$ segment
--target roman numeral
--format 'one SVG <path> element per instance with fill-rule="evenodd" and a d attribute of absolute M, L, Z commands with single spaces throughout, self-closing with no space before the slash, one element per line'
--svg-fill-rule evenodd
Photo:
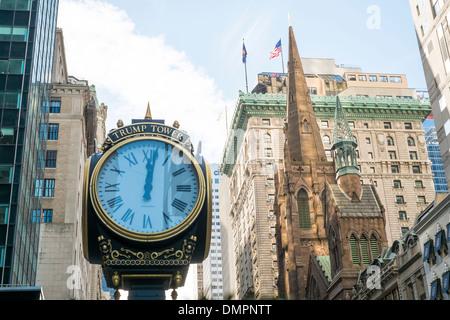
<path fill-rule="evenodd" d="M 116 184 L 110 184 L 106 182 L 105 192 L 119 192 L 119 188 L 117 187 L 121 184 L 120 183 Z"/>
<path fill-rule="evenodd" d="M 169 227 L 169 221 L 172 222 L 172 220 L 171 220 L 169 215 L 163 212 L 164 221 L 164 225 L 166 229 Z"/>
<path fill-rule="evenodd" d="M 187 204 L 184 202 L 180 200 L 176 199 L 174 199 L 173 203 L 172 201 L 172 206 L 182 212 L 186 209 Z"/>
<path fill-rule="evenodd" d="M 127 222 L 129 221 L 130 226 L 131 225 L 133 221 L 135 213 L 130 209 L 129 208 L 121 218 L 122 221 Z"/>
<path fill-rule="evenodd" d="M 108 205 L 113 209 L 115 213 L 122 205 L 123 207 L 123 201 L 121 197 L 122 196 L 118 196 L 118 197 L 113 198 L 107 201 Z"/>
<path fill-rule="evenodd" d="M 124 155 L 124 157 L 127 161 L 128 160 L 130 167 L 132 167 L 132 166 L 137 164 L 138 163 L 136 158 L 132 152 L 127 155 L 129 156 Z"/>
<path fill-rule="evenodd" d="M 152 228 L 152 226 L 150 216 L 144 215 L 143 220 L 143 228 L 146 229 L 147 229 L 149 226 L 151 230 Z"/>
<path fill-rule="evenodd" d="M 180 192 L 191 192 L 191 185 L 177 185 L 177 191 Z"/>
<path fill-rule="evenodd" d="M 182 168 L 172 173 L 173 176 L 175 177 L 185 172 L 187 170 L 184 168 Z"/>
<path fill-rule="evenodd" d="M 109 169 L 112 171 L 118 173 L 121 177 L 123 172 L 124 174 L 125 172 L 126 171 L 122 171 L 118 169 L 114 166 L 113 165 L 113 169 Z"/>

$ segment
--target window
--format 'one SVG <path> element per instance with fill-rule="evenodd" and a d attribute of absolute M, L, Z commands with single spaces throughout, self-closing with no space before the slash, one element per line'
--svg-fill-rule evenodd
<path fill-rule="evenodd" d="M 369 81 L 372 82 L 377 82 L 378 80 L 376 75 L 369 75 Z"/>
<path fill-rule="evenodd" d="M 391 123 L 389 122 L 384 122 L 384 129 L 392 129 Z"/>
<path fill-rule="evenodd" d="M 307 192 L 303 189 L 302 189 L 298 192 L 297 197 L 297 205 L 298 209 L 299 219 L 300 228 L 303 229 L 310 229 L 311 227 L 310 210 L 309 205 L 309 201 Z"/>
<path fill-rule="evenodd" d="M 264 142 L 267 143 L 271 143 L 271 135 L 267 133 L 264 135 Z"/>
<path fill-rule="evenodd" d="M 53 213 L 53 209 L 44 209 L 43 211 L 42 222 L 45 223 L 51 223 L 52 221 Z"/>
<path fill-rule="evenodd" d="M 355 128 L 355 122 L 353 121 L 348 121 L 348 123 L 351 128 Z"/>
<path fill-rule="evenodd" d="M 415 142 L 414 138 L 410 137 L 409 138 L 408 136 L 407 141 L 408 146 L 415 146 Z"/>
<path fill-rule="evenodd" d="M 389 146 L 393 146 L 395 145 L 394 140 L 392 137 L 388 136 L 386 139 L 387 145 Z"/>
<path fill-rule="evenodd" d="M 359 260 L 358 245 L 356 237 L 353 235 L 351 235 L 350 240 L 350 246 L 351 252 L 352 262 L 354 266 L 359 266 L 360 264 Z"/>
<path fill-rule="evenodd" d="M 423 189 L 423 182 L 420 180 L 416 180 L 415 183 L 415 188 L 422 189 Z"/>
<path fill-rule="evenodd" d="M 41 140 L 46 140 L 44 139 L 51 140 L 58 140 L 59 132 L 59 124 L 55 124 L 49 123 L 51 124 L 42 124 L 41 127 L 40 136 Z"/>
<path fill-rule="evenodd" d="M 268 197 L 268 201 L 269 203 L 273 203 L 275 198 L 275 195 L 273 194 L 269 194 Z"/>
<path fill-rule="evenodd" d="M 49 113 L 60 113 L 61 111 L 61 101 L 59 100 L 51 100 L 50 102 L 46 101 L 44 103 L 43 107 L 43 111 Z"/>
<path fill-rule="evenodd" d="M 267 178 L 267 182 L 266 185 L 269 186 L 274 186 L 274 179 L 272 178 Z"/>
<path fill-rule="evenodd" d="M 10 206 L 2 204 L 4 205 L 0 205 L 0 224 L 6 224 L 8 223 L 8 219 L 9 207 Z"/>
<path fill-rule="evenodd" d="M 367 238 L 363 235 L 362 236 L 360 240 L 361 250 L 361 252 L 363 265 L 369 265 L 370 261 L 369 256 L 369 251 Z"/>
<path fill-rule="evenodd" d="M 391 172 L 394 173 L 399 173 L 399 166 L 397 165 L 392 165 L 391 168 Z"/>
<path fill-rule="evenodd" d="M 367 76 L 365 75 L 359 75 L 359 81 L 365 81 L 363 82 L 367 81 Z"/>
<path fill-rule="evenodd" d="M 332 156 L 331 150 L 325 150 L 325 154 L 327 158 L 331 158 Z"/>
<path fill-rule="evenodd" d="M 272 149 L 270 148 L 265 148 L 265 156 L 268 157 L 272 157 Z"/>
<path fill-rule="evenodd" d="M 5 253 L 5 248 L 4 246 L 0 246 L 0 267 L 4 267 Z"/>
<path fill-rule="evenodd" d="M 375 167 L 370 167 L 370 173 L 375 173 Z"/>
<path fill-rule="evenodd" d="M 388 77 L 386 76 L 381 76 L 379 77 L 380 81 L 381 82 L 388 82 Z"/>
<path fill-rule="evenodd" d="M 394 151 L 388 151 L 389 157 L 392 161 L 393 160 L 397 159 L 396 154 L 396 152 Z"/>
<path fill-rule="evenodd" d="M 378 241 L 377 237 L 373 234 L 370 239 L 370 245 L 372 260 L 376 259 L 378 257 L 379 253 L 379 248 Z"/>
<path fill-rule="evenodd" d="M 366 144 L 371 144 L 371 142 L 370 138 L 366 138 Z"/>
<path fill-rule="evenodd" d="M 394 188 L 402 188 L 402 185 L 400 180 L 394 180 L 393 183 Z"/>
<path fill-rule="evenodd" d="M 402 236 L 406 234 L 407 232 L 408 234 L 409 228 L 407 227 L 402 227 L 401 230 Z"/>
<path fill-rule="evenodd" d="M 331 140 L 329 136 L 327 135 L 326 134 L 323 138 L 323 143 L 326 144 L 330 144 Z"/>
<path fill-rule="evenodd" d="M 38 179 L 37 181 L 36 179 L 35 190 L 35 196 L 38 197 L 52 197 L 54 196 L 55 184 L 55 180 L 53 179 L 47 179 L 41 180 L 43 179 Z"/>
<path fill-rule="evenodd" d="M 407 215 L 406 211 L 399 211 L 398 214 L 398 219 L 401 220 L 407 220 Z"/>
<path fill-rule="evenodd" d="M 432 10 L 434 19 L 437 15 L 438 15 L 443 5 L 442 0 L 431 0 Z"/>
<path fill-rule="evenodd" d="M 328 121 L 321 121 L 321 127 L 324 128 L 328 128 L 329 126 Z"/>
<path fill-rule="evenodd" d="M 56 168 L 56 165 L 57 151 L 48 151 L 46 152 L 45 167 L 48 168 Z"/>
<path fill-rule="evenodd" d="M 32 210 L 32 222 L 35 223 L 40 223 L 40 210 Z"/>
<path fill-rule="evenodd" d="M 402 81 L 401 77 L 399 76 L 391 76 L 390 79 L 391 82 L 394 83 L 401 83 Z"/>
<path fill-rule="evenodd" d="M 367 129 L 369 128 L 369 123 L 364 123 L 364 128 Z"/>
<path fill-rule="evenodd" d="M 309 90 L 310 95 L 317 95 L 317 88 L 315 87 L 308 87 L 308 92 Z"/>
<path fill-rule="evenodd" d="M 413 166 L 413 173 L 421 173 L 420 168 L 420 166 Z"/>
<path fill-rule="evenodd" d="M 411 151 L 409 152 L 410 160 L 415 160 L 419 159 L 417 157 L 417 152 L 415 151 Z"/>
<path fill-rule="evenodd" d="M 373 153 L 372 152 L 368 152 L 368 157 L 369 159 L 373 159 Z"/>
<path fill-rule="evenodd" d="M 404 197 L 402 196 L 396 196 L 396 203 L 399 204 L 405 204 L 404 199 Z"/>
<path fill-rule="evenodd" d="M 262 124 L 265 125 L 270 125 L 270 119 L 262 119 Z"/>
<path fill-rule="evenodd" d="M 426 200 L 425 196 L 418 196 L 418 204 L 426 204 Z"/>
<path fill-rule="evenodd" d="M 13 167 L 11 166 L 6 166 L 0 165 L 0 184 L 7 184 L 12 183 L 12 179 Z"/>
<path fill-rule="evenodd" d="M 405 123 L 405 129 L 410 130 L 412 129 L 412 124 L 410 123 Z"/>
<path fill-rule="evenodd" d="M 349 75 L 348 78 L 349 81 L 356 81 L 356 75 Z"/>

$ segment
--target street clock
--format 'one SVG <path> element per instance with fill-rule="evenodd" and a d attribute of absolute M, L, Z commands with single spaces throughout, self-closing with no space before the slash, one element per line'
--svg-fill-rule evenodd
<path fill-rule="evenodd" d="M 189 265 L 193 263 L 200 263 L 208 256 L 211 233 L 212 204 L 210 167 L 201 155 L 194 155 L 192 144 L 189 135 L 180 130 L 177 122 L 172 126 L 165 125 L 163 120 L 152 120 L 148 107 L 146 120 L 134 120 L 131 125 L 125 126 L 119 121 L 117 129 L 111 131 L 106 138 L 102 153 L 92 155 L 86 163 L 84 177 L 83 226 L 83 240 L 84 256 L 90 263 L 102 265 L 108 286 L 116 289 L 133 290 L 149 288 L 158 294 L 167 289 L 183 286 Z"/>

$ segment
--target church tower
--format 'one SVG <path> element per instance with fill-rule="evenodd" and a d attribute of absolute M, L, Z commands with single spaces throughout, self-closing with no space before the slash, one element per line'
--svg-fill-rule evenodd
<path fill-rule="evenodd" d="M 327 161 L 317 121 L 314 112 L 293 30 L 290 25 L 289 32 L 288 92 L 287 97 L 287 121 L 285 125 L 285 143 L 284 166 L 282 185 L 276 197 L 279 202 L 279 209 L 280 233 L 282 241 L 279 254 L 279 280 L 280 296 L 290 299 L 305 299 L 306 285 L 310 255 L 321 256 L 328 255 L 328 246 L 324 226 L 325 192 L 327 182 L 335 183 L 334 163 Z"/>
<path fill-rule="evenodd" d="M 345 115 L 345 113 L 340 101 L 339 97 L 337 97 L 336 104 L 335 113 L 334 130 L 332 151 L 334 150 L 335 161 L 336 179 L 343 191 L 354 201 L 360 201 L 361 195 L 361 184 L 359 168 L 357 162 L 356 150 L 357 144 Z"/>

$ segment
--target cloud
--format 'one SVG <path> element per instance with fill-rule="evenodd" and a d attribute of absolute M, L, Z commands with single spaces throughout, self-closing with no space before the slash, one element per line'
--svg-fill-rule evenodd
<path fill-rule="evenodd" d="M 166 119 L 166 124 L 171 125 L 176 119 L 180 122 L 182 130 L 186 130 L 191 136 L 195 147 L 201 139 L 203 153 L 209 162 L 219 162 L 226 136 L 225 123 L 216 121 L 220 113 L 226 105 L 235 105 L 234 101 L 225 101 L 221 92 L 212 78 L 200 67 L 195 65 L 186 54 L 167 44 L 164 35 L 141 35 L 136 30 L 135 25 L 126 12 L 104 1 L 96 0 L 60 0 L 58 27 L 63 29 L 69 74 L 81 79 L 87 80 L 96 87 L 100 102 L 104 102 L 108 107 L 107 130 L 114 128 L 117 120 L 122 119 L 126 125 L 133 119 L 144 117 L 148 101 L 150 102 L 153 119 Z"/>

